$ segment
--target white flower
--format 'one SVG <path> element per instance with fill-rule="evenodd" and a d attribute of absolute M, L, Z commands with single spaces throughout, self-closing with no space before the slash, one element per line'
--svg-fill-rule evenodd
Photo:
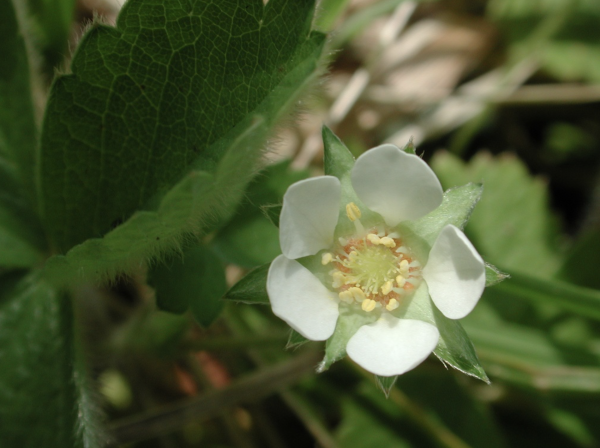
<path fill-rule="evenodd" d="M 333 335 L 338 318 L 340 302 L 345 302 L 357 312 L 379 315 L 373 323 L 361 326 L 347 343 L 346 350 L 350 358 L 367 370 L 381 376 L 399 375 L 419 365 L 438 345 L 439 333 L 436 326 L 420 320 L 399 318 L 402 307 L 416 296 L 415 291 L 426 287 L 433 302 L 448 319 L 459 319 L 467 315 L 479 300 L 485 285 L 485 266 L 483 260 L 461 230 L 450 224 L 443 228 L 427 254 L 411 246 L 410 238 L 402 233 L 403 221 L 415 221 L 436 209 L 442 202 L 443 192 L 437 177 L 423 160 L 392 145 L 382 145 L 367 152 L 357 159 L 347 182 L 341 182 L 337 177 L 325 176 L 303 180 L 292 185 L 285 194 L 280 220 L 280 241 L 283 254 L 274 260 L 268 274 L 267 289 L 274 313 L 307 339 L 319 341 L 328 339 Z M 304 266 L 311 264 L 311 271 Z"/>

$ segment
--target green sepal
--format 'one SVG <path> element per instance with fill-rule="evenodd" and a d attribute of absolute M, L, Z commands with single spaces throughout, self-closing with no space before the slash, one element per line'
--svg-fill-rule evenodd
<path fill-rule="evenodd" d="M 425 216 L 415 221 L 408 221 L 401 224 L 427 243 L 431 247 L 442 229 L 447 225 L 451 224 L 462 230 L 467 223 L 478 201 L 480 200 L 483 190 L 482 184 L 476 183 L 469 183 L 465 185 L 450 189 L 444 193 L 442 202 L 440 206 Z"/>
<path fill-rule="evenodd" d="M 279 222 L 282 208 L 282 204 L 270 204 L 268 205 L 261 205 L 260 209 L 264 216 L 275 226 L 279 229 Z"/>
<path fill-rule="evenodd" d="M 495 285 L 505 280 L 506 279 L 510 278 L 510 275 L 501 271 L 496 267 L 491 264 L 486 262 L 485 265 L 486 287 Z"/>
<path fill-rule="evenodd" d="M 346 347 L 349 340 L 358 330 L 361 326 L 370 324 L 376 321 L 379 317 L 381 313 L 375 312 L 367 313 L 362 311 L 359 304 L 348 304 L 344 302 L 340 302 L 339 307 L 339 315 L 333 335 L 327 341 L 325 349 L 325 357 L 319 365 L 317 369 L 319 373 L 325 371 L 335 362 L 342 359 L 346 356 Z"/>
<path fill-rule="evenodd" d="M 353 155 L 340 139 L 335 135 L 331 129 L 324 125 L 322 129 L 322 135 L 324 147 L 324 170 L 326 175 L 334 176 L 341 180 L 347 176 L 348 176 L 355 162 Z"/>
<path fill-rule="evenodd" d="M 218 317 L 224 304 L 221 299 L 226 289 L 226 281 L 224 268 L 216 254 L 206 246 L 197 246 L 171 257 L 150 269 L 148 283 L 154 287 L 157 304 L 162 310 L 180 314 L 190 309 L 197 322 L 203 327 L 207 327 Z"/>
<path fill-rule="evenodd" d="M 270 263 L 268 263 L 253 269 L 227 291 L 223 297 L 223 299 L 235 302 L 250 304 L 256 304 L 269 305 L 270 303 L 266 288 L 266 284 Z"/>
<path fill-rule="evenodd" d="M 405 153 L 416 155 L 416 149 L 414 144 L 413 137 L 411 136 L 408 142 L 402 149 Z"/>
<path fill-rule="evenodd" d="M 411 298 L 403 303 L 393 314 L 400 319 L 412 319 L 424 321 L 437 327 L 440 337 L 436 348 L 433 353 L 444 363 L 464 373 L 489 383 L 489 379 L 481 366 L 473 345 L 468 336 L 458 321 L 446 318 L 435 306 L 430 298 L 426 282 L 422 282 Z"/>
<path fill-rule="evenodd" d="M 292 329 L 289 336 L 288 341 L 285 348 L 288 349 L 294 349 L 299 347 L 305 344 L 305 343 L 309 342 L 309 340 L 296 331 Z"/>
<path fill-rule="evenodd" d="M 375 375 L 375 378 L 378 386 L 384 393 L 387 399 L 388 396 L 389 398 L 389 395 L 398 378 L 398 376 L 383 377 L 381 376 Z"/>
<path fill-rule="evenodd" d="M 334 236 L 338 237 L 353 234 L 355 230 L 354 224 L 349 220 L 346 214 L 346 205 L 351 202 L 355 203 L 362 213 L 361 222 L 366 226 L 384 222 L 383 218 L 379 214 L 369 210 L 357 196 L 352 186 L 351 179 L 351 171 L 355 162 L 353 155 L 350 151 L 343 143 L 328 127 L 324 126 L 322 131 L 324 147 L 324 170 L 326 175 L 331 175 L 336 177 L 340 180 L 341 186 L 341 196 L 339 217 Z"/>

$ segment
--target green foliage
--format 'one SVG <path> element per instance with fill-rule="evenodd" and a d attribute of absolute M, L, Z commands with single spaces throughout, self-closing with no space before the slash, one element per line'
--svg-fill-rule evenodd
<path fill-rule="evenodd" d="M 5 161 L 15 173 L 22 186 L 27 199 L 33 199 L 33 175 L 37 130 L 35 124 L 30 88 L 29 66 L 25 44 L 15 12 L 12 0 L 8 0 L 0 3 L 0 71 L 0 162 Z"/>
<path fill-rule="evenodd" d="M 600 4 L 594 0 L 544 0 L 532 2 L 522 2 L 518 0 L 492 0 L 489 5 L 489 16 L 498 22 L 505 34 L 513 52 L 524 54 L 530 47 L 532 38 L 536 41 L 537 25 L 553 22 L 559 24 L 550 36 L 544 36 L 537 44 L 536 57 L 540 59 L 543 68 L 552 75 L 562 80 L 600 82 L 600 31 L 597 26 L 600 15 Z"/>
<path fill-rule="evenodd" d="M 182 313 L 190 309 L 196 321 L 203 327 L 208 327 L 218 316 L 223 306 L 222 297 L 227 288 L 224 268 L 217 256 L 208 247 L 200 245 L 186 250 L 183 254 L 175 255 L 153 267 L 148 274 L 148 283 L 154 287 L 157 304 L 161 309 L 175 313 Z"/>
<path fill-rule="evenodd" d="M 269 262 L 281 253 L 279 245 L 279 237 L 277 228 L 269 217 L 264 214 L 264 208 L 273 211 L 277 204 L 281 204 L 286 190 L 292 184 L 309 176 L 307 171 L 292 171 L 289 167 L 289 161 L 285 161 L 270 166 L 257 175 L 254 181 L 249 184 L 246 193 L 246 197 L 228 223 L 219 230 L 212 242 L 213 246 L 219 255 L 227 262 L 248 268 L 252 268 Z"/>
<path fill-rule="evenodd" d="M 2 276 L 2 288 L 0 296 L 0 363 L 3 367 L 0 371 L 0 437 L 3 446 L 33 448 L 94 447 L 98 446 L 97 424 L 95 420 L 95 406 L 86 385 L 80 359 L 76 359 L 77 352 L 74 338 L 73 318 L 70 300 L 42 280 L 38 272 L 23 276 L 16 274 Z"/>
<path fill-rule="evenodd" d="M 561 253 L 557 221 L 548 208 L 548 197 L 545 185 L 541 180 L 531 178 L 523 164 L 513 156 L 506 155 L 495 159 L 484 153 L 479 153 L 468 165 L 448 153 L 439 153 L 432 159 L 432 166 L 445 188 L 461 185 L 467 182 L 483 182 L 484 194 L 473 213 L 465 231 L 483 258 L 508 270 L 514 270 L 544 278 L 551 278 L 559 268 Z"/>
<path fill-rule="evenodd" d="M 287 107 L 315 69 L 323 41 L 323 35 L 309 32 L 313 5 L 311 1 L 286 2 L 274 0 L 265 6 L 258 0 L 238 4 L 237 0 L 195 3 L 134 0 L 126 3 L 114 28 L 96 24 L 83 38 L 71 64 L 72 74 L 60 77 L 54 82 L 45 116 L 41 146 L 40 194 L 41 211 L 53 242 L 61 252 L 89 238 L 100 236 L 130 217 L 136 209 L 155 207 L 174 184 L 189 175 L 190 169 L 214 172 L 217 163 L 228 152 L 244 153 L 245 163 L 252 165 L 259 152 L 265 133 Z M 241 147 L 230 146 L 252 127 L 257 120 L 263 123 L 254 129 L 255 135 Z M 248 176 L 240 180 L 227 173 L 237 190 L 244 186 Z"/>

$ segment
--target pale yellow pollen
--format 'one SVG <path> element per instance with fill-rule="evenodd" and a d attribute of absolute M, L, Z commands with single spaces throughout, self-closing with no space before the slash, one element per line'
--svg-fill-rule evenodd
<path fill-rule="evenodd" d="M 333 259 L 333 255 L 330 253 L 323 253 L 321 261 L 322 265 L 326 265 L 330 263 Z"/>
<path fill-rule="evenodd" d="M 339 293 L 339 299 L 347 303 L 352 303 L 353 301 L 353 296 L 351 292 L 349 291 L 343 291 Z"/>
<path fill-rule="evenodd" d="M 400 262 L 400 272 L 405 275 L 408 273 L 409 267 L 409 262 L 405 259 Z"/>
<path fill-rule="evenodd" d="M 356 260 L 358 256 L 358 252 L 353 250 L 349 253 L 348 257 L 350 260 L 351 261 L 356 261 Z"/>
<path fill-rule="evenodd" d="M 396 278 L 396 282 L 398 286 L 399 287 L 403 287 L 405 285 L 406 281 L 406 280 L 402 275 L 398 275 Z"/>
<path fill-rule="evenodd" d="M 386 308 L 388 311 L 392 311 L 398 308 L 400 305 L 398 301 L 396 299 L 392 298 L 392 300 L 391 298 L 386 306 Z"/>
<path fill-rule="evenodd" d="M 380 239 L 380 244 L 381 244 L 389 248 L 392 248 L 396 246 L 396 244 L 392 238 L 388 237 L 384 237 Z"/>
<path fill-rule="evenodd" d="M 357 287 L 353 287 L 347 290 L 350 292 L 355 300 L 360 303 L 361 302 L 363 302 L 366 298 L 365 294 L 364 294 L 363 290 Z"/>
<path fill-rule="evenodd" d="M 360 218 L 361 216 L 361 212 L 357 205 L 355 203 L 351 202 L 346 205 L 346 213 L 349 219 L 353 222 Z"/>
<path fill-rule="evenodd" d="M 372 244 L 377 245 L 381 244 L 381 240 L 379 236 L 371 233 L 367 235 L 367 238 Z"/>
<path fill-rule="evenodd" d="M 384 295 L 386 295 L 390 293 L 393 287 L 393 283 L 392 281 L 388 281 L 384 283 L 384 284 L 381 288 L 381 293 Z"/>
<path fill-rule="evenodd" d="M 334 288 L 338 288 L 345 284 L 346 280 L 346 279 L 343 273 L 339 271 L 335 271 L 332 275 L 333 281 L 332 285 Z"/>
<path fill-rule="evenodd" d="M 367 299 L 362 302 L 362 307 L 361 305 L 362 310 L 366 312 L 370 312 L 374 310 L 376 306 L 377 302 L 373 300 L 369 299 Z"/>

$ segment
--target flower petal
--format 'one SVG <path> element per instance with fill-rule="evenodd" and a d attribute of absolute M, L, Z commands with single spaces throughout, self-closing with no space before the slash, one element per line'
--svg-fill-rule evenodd
<path fill-rule="evenodd" d="M 280 254 L 272 263 L 269 270 L 267 280 L 267 290 L 274 314 L 281 318 L 295 330 L 308 339 L 316 341 L 326 340 L 333 334 L 339 313 L 338 308 L 338 300 L 335 294 L 331 292 L 307 269 L 295 260 L 291 260 Z"/>
<path fill-rule="evenodd" d="M 459 319 L 470 313 L 480 298 L 485 286 L 485 264 L 481 257 L 462 231 L 452 225 L 448 225 L 442 229 L 429 254 L 429 259 L 422 272 L 429 289 L 430 295 L 437 308 L 447 317 L 451 319 Z"/>
<path fill-rule="evenodd" d="M 442 203 L 443 191 L 439 181 L 429 166 L 418 156 L 406 153 L 390 143 L 372 149 L 366 152 L 357 159 L 351 174 L 351 181 L 355 192 L 368 208 L 380 214 L 389 226 L 394 226 L 402 221 L 418 219 L 437 208 Z"/>
<path fill-rule="evenodd" d="M 332 245 L 334 231 L 338 220 L 341 195 L 341 188 L 340 181 L 334 176 L 321 176 L 297 182 L 290 186 L 284 196 L 282 209 L 280 217 L 280 241 L 282 252 L 286 257 L 293 259 L 315 254 L 319 251 Z"/>
<path fill-rule="evenodd" d="M 439 332 L 435 326 L 419 320 L 399 319 L 388 313 L 383 313 L 380 319 L 372 324 L 361 327 L 349 341 L 346 349 L 349 357 L 366 370 L 380 376 L 392 376 L 402 374 L 412 369 L 425 360 L 438 344 Z"/>

